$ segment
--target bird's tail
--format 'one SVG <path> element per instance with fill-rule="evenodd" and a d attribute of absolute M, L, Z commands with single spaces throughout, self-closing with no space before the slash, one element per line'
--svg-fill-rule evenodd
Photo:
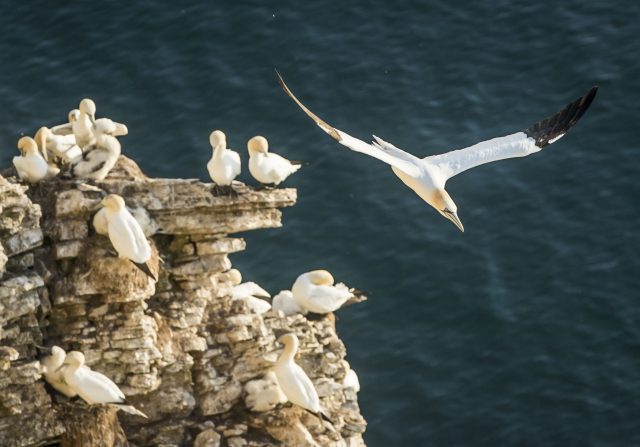
<path fill-rule="evenodd" d="M 126 413 L 142 417 L 148 420 L 148 416 L 139 410 L 134 407 L 134 406 L 126 404 L 120 404 L 112 403 L 111 406 L 115 407 L 119 410 L 126 412 Z"/>
<path fill-rule="evenodd" d="M 560 111 L 554 115 L 534 124 L 525 130 L 525 134 L 535 140 L 536 146 L 542 148 L 554 142 L 563 136 L 570 128 L 576 124 L 590 106 L 598 90 L 598 86 L 593 86 L 585 95 L 575 100 Z"/>
<path fill-rule="evenodd" d="M 157 277 L 152 273 L 147 263 L 138 263 L 131 261 L 135 266 L 155 281 L 157 281 Z"/>

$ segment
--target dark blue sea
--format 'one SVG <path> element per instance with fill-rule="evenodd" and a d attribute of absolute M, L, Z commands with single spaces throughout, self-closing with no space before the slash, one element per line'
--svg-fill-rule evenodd
<path fill-rule="evenodd" d="M 338 312 L 338 328 L 362 384 L 360 407 L 369 424 L 365 437 L 368 446 L 640 446 L 640 149 L 640 2 L 571 0 L 303 2 L 169 1 L 123 2 L 4 2 L 0 9 L 0 140 L 3 166 L 8 166 L 20 134 L 32 134 L 40 125 L 61 123 L 84 96 L 96 100 L 99 117 L 108 116 L 129 126 L 122 149 L 150 175 L 208 179 L 205 164 L 210 156 L 209 131 L 224 129 L 230 146 L 241 150 L 246 162 L 246 141 L 257 133 L 267 137 L 274 152 L 309 163 L 284 184 L 298 189 L 299 204 L 284 211 L 284 228 L 247 233 L 248 250 L 231 258 L 249 280 L 255 280 L 273 292 L 289 287 L 301 271 L 325 267 L 338 279 L 370 293 L 370 301 Z M 599 84 L 600 92 L 580 123 L 559 142 L 530 157 L 486 165 L 456 177 L 447 185 L 467 231 L 463 234 L 406 188 L 382 162 L 344 149 L 319 130 L 280 89 L 273 70 L 278 67 L 295 93 L 331 124 L 365 140 L 373 133 L 421 157 L 522 130 Z M 253 183 L 245 166 L 241 179 Z"/>

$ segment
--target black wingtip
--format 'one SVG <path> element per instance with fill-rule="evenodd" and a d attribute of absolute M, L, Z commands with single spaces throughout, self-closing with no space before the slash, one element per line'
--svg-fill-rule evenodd
<path fill-rule="evenodd" d="M 322 411 L 319 412 L 315 414 L 321 419 L 331 424 L 332 425 L 334 425 L 333 421 Z"/>
<path fill-rule="evenodd" d="M 590 106 L 594 99 L 598 90 L 598 86 L 594 85 L 587 93 L 569 104 L 556 114 L 532 125 L 532 126 L 525 130 L 525 134 L 535 140 L 536 146 L 542 148 L 553 142 L 564 135 L 570 128 L 576 124 Z"/>
<path fill-rule="evenodd" d="M 131 261 L 135 266 L 147 275 L 157 282 L 157 278 L 156 277 L 151 271 L 147 263 L 138 263 Z"/>

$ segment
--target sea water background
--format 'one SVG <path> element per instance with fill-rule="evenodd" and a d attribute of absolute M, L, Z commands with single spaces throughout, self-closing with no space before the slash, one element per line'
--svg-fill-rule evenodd
<path fill-rule="evenodd" d="M 365 436 L 368 446 L 640 446 L 640 319 L 639 204 L 640 2 L 564 1 L 513 1 L 241 2 L 189 2 L 5 2 L 0 8 L 0 138 L 3 167 L 9 164 L 19 136 L 65 120 L 67 112 L 86 96 L 96 99 L 99 114 L 128 124 L 131 134 L 123 139 L 123 150 L 151 176 L 208 178 L 204 166 L 210 155 L 207 135 L 214 127 L 226 131 L 230 146 L 240 149 L 246 164 L 245 141 L 256 133 L 268 137 L 273 150 L 291 158 L 310 162 L 285 184 L 298 189 L 300 203 L 284 212 L 284 228 L 247 234 L 248 250 L 231 258 L 249 280 L 256 280 L 273 292 L 289 287 L 301 271 L 326 267 L 340 280 L 370 292 L 369 302 L 338 312 L 338 328 L 362 383 L 361 408 L 370 425 Z M 316 112 L 334 125 L 366 140 L 372 132 L 415 154 L 425 156 L 520 130 L 556 111 L 597 83 L 602 87 L 591 109 L 565 138 L 536 156 L 488 165 L 456 177 L 448 186 L 467 230 L 463 235 L 398 181 L 385 164 L 342 148 L 319 130 L 279 89 L 273 69 L 280 69 L 295 92 Z M 253 184 L 245 165 L 241 179 Z"/>

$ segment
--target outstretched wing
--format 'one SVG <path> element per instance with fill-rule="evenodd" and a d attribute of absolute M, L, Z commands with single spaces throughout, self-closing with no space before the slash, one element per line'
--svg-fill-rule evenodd
<path fill-rule="evenodd" d="M 341 144 L 355 151 L 363 153 L 380 160 L 414 177 L 419 175 L 420 171 L 419 167 L 420 159 L 398 148 L 375 137 L 376 141 L 373 145 L 353 137 L 333 127 L 321 119 L 300 102 L 287 86 L 280 74 L 276 71 L 279 82 L 283 89 L 298 106 L 324 131 Z"/>
<path fill-rule="evenodd" d="M 556 114 L 533 125 L 524 131 L 501 137 L 481 142 L 466 148 L 438 155 L 426 157 L 425 160 L 429 163 L 437 166 L 448 179 L 473 167 L 483 164 L 503 159 L 526 156 L 536 152 L 560 139 L 583 115 L 589 107 L 597 93 L 598 87 L 594 86 L 583 96 L 572 102 Z"/>

